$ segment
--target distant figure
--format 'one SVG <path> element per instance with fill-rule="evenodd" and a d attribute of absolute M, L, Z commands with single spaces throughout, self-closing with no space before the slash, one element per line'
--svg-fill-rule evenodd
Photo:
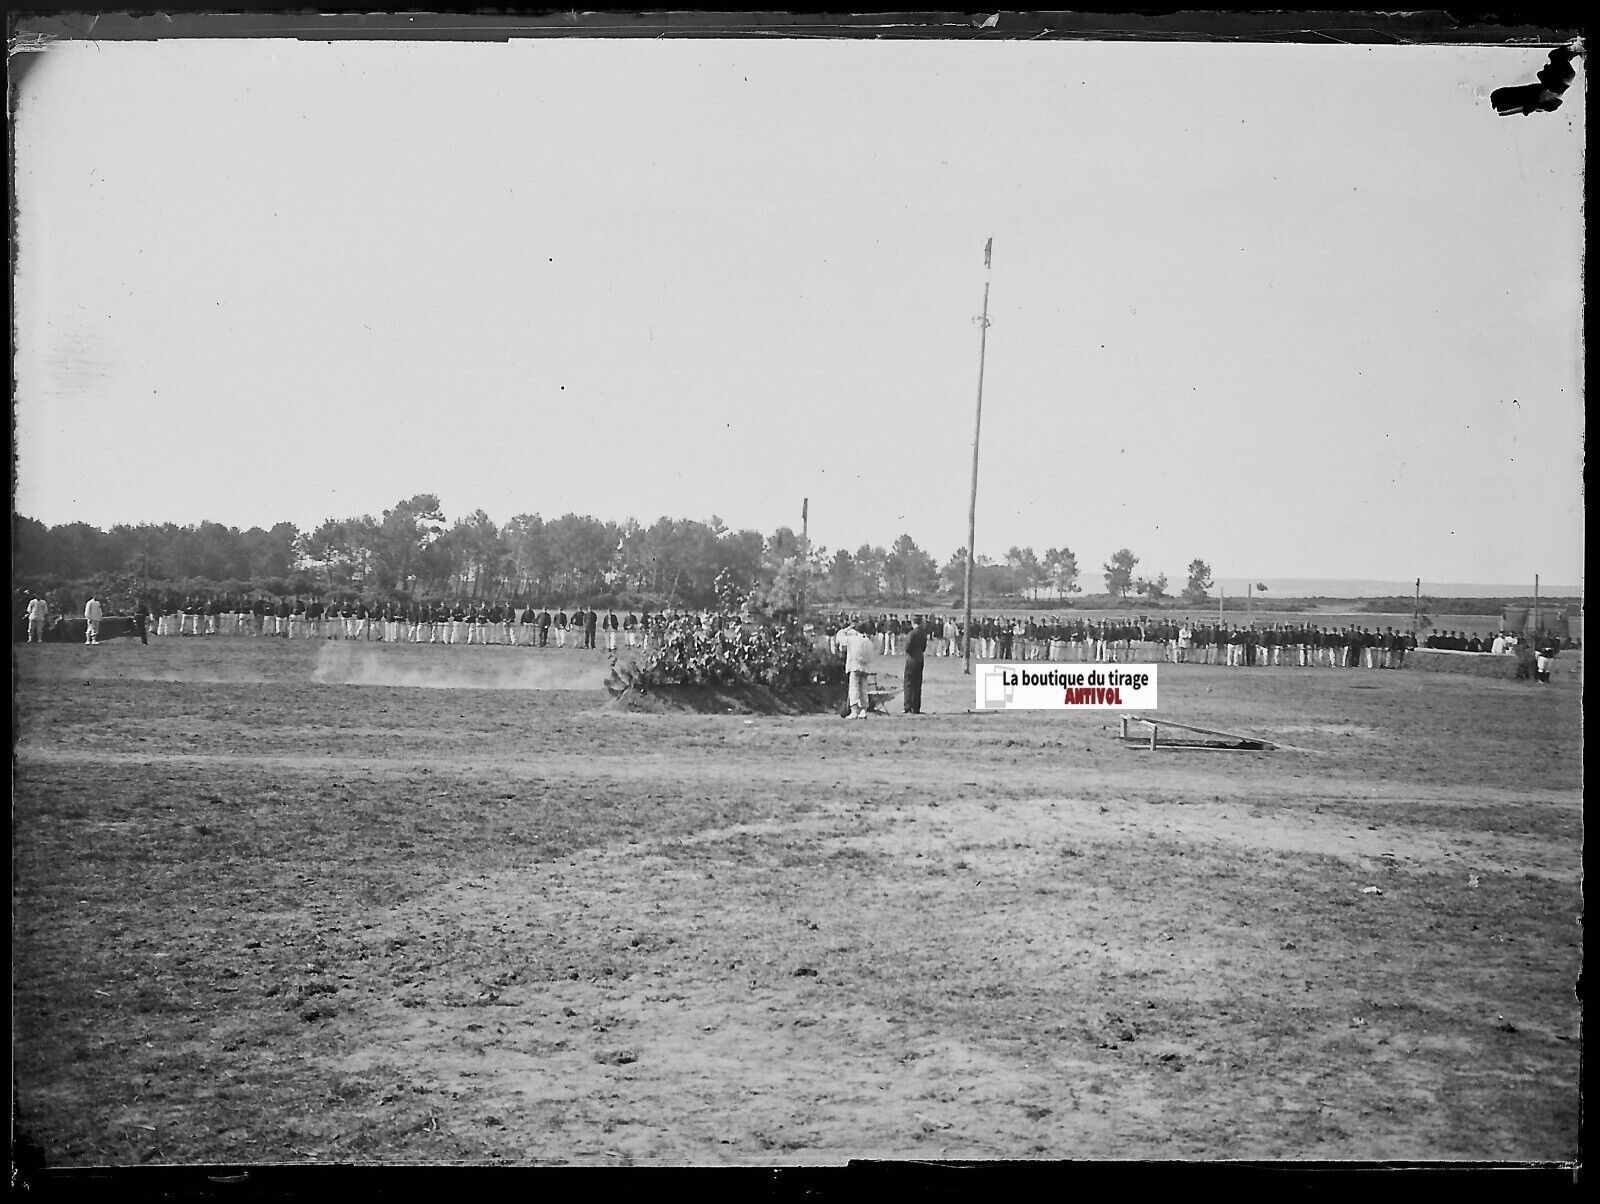
<path fill-rule="evenodd" d="M 27 629 L 27 642 L 44 642 L 45 624 L 48 614 L 48 606 L 43 598 L 35 596 L 29 600 L 26 610 L 28 624 Z"/>
<path fill-rule="evenodd" d="M 1537 674 L 1538 658 L 1526 637 L 1512 636 L 1512 650 L 1518 661 L 1516 676 L 1517 680 L 1535 679 Z"/>
<path fill-rule="evenodd" d="M 1387 667 L 1394 669 L 1402 669 L 1406 648 L 1406 642 L 1403 634 L 1391 627 L 1386 632 L 1385 643 L 1387 661 Z"/>
<path fill-rule="evenodd" d="M 905 659 L 903 685 L 903 714 L 920 714 L 925 651 L 929 633 L 927 625 L 919 619 L 906 639 L 904 650 Z"/>
<path fill-rule="evenodd" d="M 1535 677 L 1537 681 L 1544 683 L 1550 683 L 1550 671 L 1554 661 L 1560 649 L 1559 641 L 1548 637 L 1545 642 L 1537 647 L 1535 657 Z"/>
<path fill-rule="evenodd" d="M 84 615 L 86 622 L 86 645 L 97 645 L 100 624 L 103 617 L 103 609 L 101 603 L 95 596 L 91 595 L 85 606 Z"/>
<path fill-rule="evenodd" d="M 871 665 L 874 649 L 873 640 L 852 625 L 840 630 L 835 638 L 835 646 L 846 656 L 846 668 L 849 685 L 847 719 L 865 719 L 869 706 L 867 687 L 867 676 Z"/>
<path fill-rule="evenodd" d="M 137 605 L 134 616 L 135 628 L 142 645 L 148 645 L 148 628 L 150 611 L 142 599 Z"/>

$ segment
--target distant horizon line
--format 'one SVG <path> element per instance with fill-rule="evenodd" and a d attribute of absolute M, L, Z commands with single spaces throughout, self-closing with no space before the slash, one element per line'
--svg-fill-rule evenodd
<path fill-rule="evenodd" d="M 1416 589 L 1416 578 L 1404 581 L 1384 579 L 1287 577 L 1259 576 L 1253 582 L 1267 585 L 1265 595 L 1296 599 L 1306 597 L 1369 597 L 1412 596 Z M 1534 582 L 1471 582 L 1447 581 L 1431 582 L 1422 577 L 1420 593 L 1425 597 L 1532 597 L 1535 591 Z M 1583 585 L 1563 582 L 1541 583 L 1537 592 L 1542 596 L 1583 597 Z M 1253 579 L 1243 577 L 1220 578 L 1213 575 L 1213 589 L 1244 594 Z"/>

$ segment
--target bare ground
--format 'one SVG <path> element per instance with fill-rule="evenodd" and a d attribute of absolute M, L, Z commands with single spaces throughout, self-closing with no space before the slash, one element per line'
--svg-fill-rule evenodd
<path fill-rule="evenodd" d="M 1163 667 L 1163 714 L 1293 744 L 1279 753 L 1138 752 L 1109 739 L 1115 715 L 969 714 L 971 683 L 952 662 L 930 661 L 925 715 L 847 723 L 826 715 L 634 714 L 607 706 L 601 657 L 557 650 L 375 647 L 352 655 L 278 641 L 170 639 L 152 643 L 17 648 L 13 882 L 15 1084 L 19 1131 L 55 1166 L 184 1162 L 839 1163 L 851 1158 L 1572 1159 L 1577 1151 L 1582 808 L 1579 681 L 1569 672 L 1551 687 L 1387 672 Z"/>

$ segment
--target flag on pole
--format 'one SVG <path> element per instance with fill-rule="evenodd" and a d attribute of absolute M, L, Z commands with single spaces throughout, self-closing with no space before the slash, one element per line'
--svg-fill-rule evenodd
<path fill-rule="evenodd" d="M 992 236 L 986 241 L 985 252 L 985 267 L 987 271 L 990 267 L 992 244 L 993 241 Z"/>

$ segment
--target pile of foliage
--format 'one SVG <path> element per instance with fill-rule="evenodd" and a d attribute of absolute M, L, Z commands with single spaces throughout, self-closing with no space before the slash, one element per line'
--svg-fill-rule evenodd
<path fill-rule="evenodd" d="M 670 621 L 639 664 L 618 663 L 614 670 L 616 692 L 629 687 L 642 691 L 665 686 L 719 686 L 758 685 L 781 691 L 805 686 L 838 684 L 844 680 L 844 660 L 836 652 L 817 648 L 795 622 L 777 622 L 756 615 L 748 603 L 741 604 L 739 589 L 725 572 L 716 579 L 718 606 L 706 615 L 681 616 Z"/>

